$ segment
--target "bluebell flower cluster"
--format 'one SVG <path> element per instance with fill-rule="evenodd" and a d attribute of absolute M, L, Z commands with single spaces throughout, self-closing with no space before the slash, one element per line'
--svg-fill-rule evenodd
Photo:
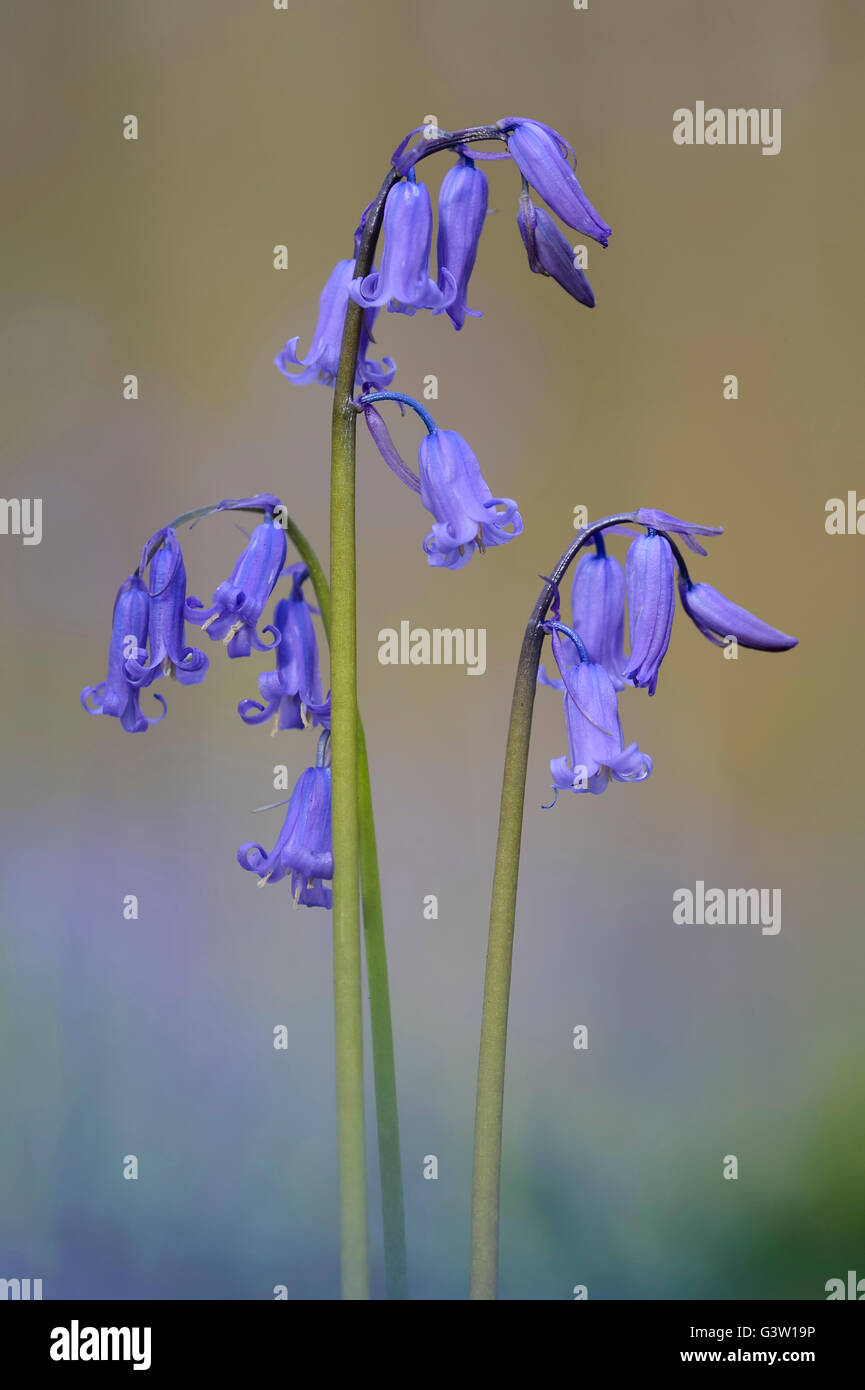
<path fill-rule="evenodd" d="M 481 311 L 467 307 L 467 293 L 488 211 L 489 194 L 487 177 L 476 161 L 502 159 L 514 162 L 522 178 L 517 221 L 532 272 L 554 278 L 575 300 L 591 308 L 595 296 L 570 244 L 548 211 L 532 200 L 540 198 L 569 227 L 606 247 L 612 230 L 587 199 L 575 174 L 576 160 L 572 147 L 562 136 L 541 122 L 523 118 L 504 118 L 489 133 L 506 142 L 506 153 L 472 152 L 454 136 L 450 147 L 458 159 L 445 175 L 439 192 L 435 276 L 431 271 L 433 211 L 429 189 L 418 179 L 416 166 L 425 151 L 423 139 L 407 150 L 413 131 L 396 150 L 393 163 L 397 178 L 387 194 L 383 217 L 383 245 L 379 267 L 363 277 L 355 274 L 356 259 L 338 261 L 321 294 L 318 321 L 309 352 L 299 356 L 299 337 L 290 338 L 275 359 L 275 366 L 296 384 L 316 382 L 332 387 L 336 377 L 345 314 L 350 298 L 364 309 L 356 383 L 358 390 L 388 388 L 397 370 L 392 358 L 370 359 L 374 320 L 379 310 L 413 316 L 422 309 L 448 317 L 456 330 L 462 330 L 467 317 L 481 317 Z M 355 239 L 355 251 L 368 213 L 366 209 Z"/>
<path fill-rule="evenodd" d="M 115 600 L 105 680 L 81 690 L 81 702 L 87 713 L 114 716 L 126 732 L 142 732 L 165 718 L 166 699 L 154 690 L 158 713 L 149 718 L 140 708 L 141 693 L 166 676 L 185 686 L 203 682 L 210 664 L 206 652 L 187 642 L 186 627 L 192 624 L 225 647 L 229 658 L 248 657 L 253 651 L 274 653 L 275 669 L 257 677 L 261 701 L 242 699 L 237 711 L 245 724 L 271 723 L 273 732 L 319 725 L 326 731 L 330 721 L 330 695 L 323 692 L 313 608 L 304 591 L 310 577 L 304 563 L 286 564 L 287 543 L 281 501 L 269 493 L 243 499 L 226 499 L 215 507 L 200 509 L 155 532 L 144 545 L 138 567 L 122 584 Z M 260 873 L 260 883 L 278 882 L 290 872 L 295 904 L 330 907 L 330 892 L 322 881 L 333 876 L 330 849 L 330 775 L 326 740 L 315 768 L 303 773 L 291 798 L 283 829 L 270 856 L 258 845 L 246 844 L 237 855 L 242 867 Z M 217 586 L 210 607 L 187 593 L 186 569 L 177 530 L 179 525 L 223 510 L 260 512 L 263 519 L 252 531 L 229 577 Z M 273 621 L 259 632 L 260 620 L 282 576 L 290 579 L 290 593 L 275 602 Z"/>
<path fill-rule="evenodd" d="M 625 746 L 618 707 L 618 694 L 628 685 L 656 693 L 660 669 L 670 644 L 677 589 L 682 608 L 703 635 L 720 646 L 731 643 L 764 651 L 784 651 L 797 645 L 797 639 L 767 624 L 707 584 L 693 582 L 676 541 L 703 555 L 707 554 L 697 537 L 720 534 L 720 528 L 692 524 L 655 509 L 640 509 L 631 515 L 646 533 L 631 536 L 624 572 L 616 557 L 608 555 L 602 529 L 589 528 L 595 552 L 584 551 L 577 563 L 571 589 L 572 627 L 561 622 L 558 588 L 551 607 L 552 617 L 542 625 L 549 636 L 559 676 L 552 677 L 541 667 L 538 682 L 562 691 L 569 753 L 550 762 L 556 798 L 560 789 L 599 794 L 611 781 L 643 781 L 652 773 L 653 761 L 633 743 Z M 630 640 L 628 654 L 623 653 L 626 602 Z"/>
<path fill-rule="evenodd" d="M 476 161 L 502 159 L 515 163 L 522 179 L 516 220 L 532 272 L 553 278 L 573 299 L 592 308 L 594 293 L 568 241 L 552 215 L 606 247 L 611 231 L 586 197 L 575 175 L 575 152 L 563 137 L 540 121 L 508 117 L 491 126 L 441 137 L 436 148 L 449 148 L 457 160 L 443 177 L 439 193 L 435 276 L 431 268 L 434 222 L 430 191 L 417 176 L 417 164 L 431 150 L 422 139 L 411 146 L 412 131 L 394 152 L 390 186 L 383 185 L 382 246 L 379 266 L 357 275 L 358 256 L 373 205 L 366 207 L 355 235 L 354 258 L 338 261 L 321 294 L 318 320 L 309 351 L 300 356 L 298 337 L 290 338 L 274 360 L 279 370 L 295 384 L 317 382 L 333 387 L 337 376 L 346 313 L 351 300 L 363 309 L 355 385 L 372 436 L 389 467 L 419 496 L 434 521 L 422 544 L 429 564 L 435 568 L 460 569 L 477 553 L 502 545 L 521 533 L 524 525 L 515 501 L 494 496 L 468 443 L 453 430 L 440 430 L 415 401 L 389 390 L 397 369 L 392 357 L 370 358 L 375 318 L 381 310 L 414 317 L 420 309 L 448 317 L 456 331 L 481 312 L 468 306 L 469 285 L 488 211 L 488 180 Z M 428 427 L 419 448 L 417 474 L 403 463 L 373 402 L 393 399 L 418 411 Z M 219 633 L 234 630 L 237 647 L 254 640 L 254 621 L 239 629 L 228 589 L 243 580 L 234 576 L 207 616 Z M 267 704 L 248 703 L 243 715 L 252 722 L 265 718 L 275 699 L 276 685 L 269 681 L 259 689 Z M 476 139 L 498 139 L 506 144 L 505 153 L 473 152 L 463 142 L 470 134 Z M 545 200 L 552 212 L 536 205 L 537 198 Z M 280 706 L 286 720 L 295 716 Z"/>

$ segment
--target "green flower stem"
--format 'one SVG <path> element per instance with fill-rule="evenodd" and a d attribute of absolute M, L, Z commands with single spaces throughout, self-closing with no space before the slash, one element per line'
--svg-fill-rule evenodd
<path fill-rule="evenodd" d="M 505 760 L 491 906 L 477 1083 L 472 1204 L 470 1297 L 474 1300 L 494 1300 L 497 1296 L 501 1153 L 507 1027 L 524 799 L 534 699 L 543 632 L 533 618 L 526 631 L 519 660 L 513 695 Z"/>
<path fill-rule="evenodd" d="M 334 866 L 333 891 L 333 966 L 336 1081 L 341 1213 L 342 1296 L 349 1301 L 369 1298 L 366 1168 L 364 1114 L 357 755 L 358 749 L 356 621 L 355 452 L 355 410 L 351 402 L 361 323 L 361 310 L 351 302 L 347 311 L 333 409 L 331 488 L 331 557 L 332 823 Z"/>
<path fill-rule="evenodd" d="M 358 772 L 360 837 L 360 862 L 364 936 L 369 994 L 384 1237 L 385 1274 L 389 1300 L 407 1299 L 407 1264 L 403 1188 L 393 1036 L 383 915 L 367 751 L 363 725 L 358 723 Z"/>
<path fill-rule="evenodd" d="M 363 311 L 354 301 L 348 300 L 333 401 L 331 467 L 331 678 L 332 820 L 334 865 L 333 894 L 333 954 L 335 1047 L 341 1214 L 342 1288 L 343 1299 L 369 1298 L 366 1172 L 364 1118 L 360 916 L 359 885 L 360 846 L 358 789 L 359 724 L 357 708 L 355 479 L 357 411 L 352 399 L 356 375 Z M 390 170 L 369 210 L 356 256 L 356 275 L 369 273 L 388 192 L 398 175 Z M 381 1000 L 376 997 L 376 1034 L 383 1030 Z"/>
<path fill-rule="evenodd" d="M 633 513 L 622 513 L 581 529 L 560 559 L 540 595 L 526 629 L 517 666 L 506 749 L 490 916 L 477 1086 L 473 1176 L 470 1299 L 493 1300 L 497 1298 L 501 1156 L 507 1027 L 525 789 L 534 701 L 544 631 L 542 625 L 560 583 L 577 553 L 601 529 L 633 520 Z"/>
<path fill-rule="evenodd" d="M 331 683 L 332 811 L 334 868 L 333 891 L 333 950 L 335 1045 L 342 1244 L 342 1292 L 345 1299 L 365 1299 L 369 1296 L 364 1122 L 359 865 L 360 856 L 358 787 L 359 726 L 357 704 L 355 477 L 357 409 L 353 402 L 363 311 L 352 299 L 348 301 L 334 390 L 331 459 Z M 365 215 L 356 251 L 355 276 L 366 276 L 371 268 L 388 192 L 401 175 L 392 166 Z M 505 139 L 498 128 L 475 128 L 423 143 L 414 161 L 467 140 Z M 376 952 L 370 967 L 380 984 L 379 961 Z M 380 1017 L 377 1024 L 383 1034 L 384 1025 Z"/>
<path fill-rule="evenodd" d="M 358 720 L 358 782 L 361 890 L 368 989 L 369 993 L 384 1234 L 385 1275 L 389 1299 L 400 1300 L 407 1298 L 407 1267 L 403 1189 L 392 1022 L 378 860 L 365 734 Z M 331 627 L 331 595 L 322 566 L 305 536 L 289 517 L 285 530 L 309 572 L 329 642 Z"/>

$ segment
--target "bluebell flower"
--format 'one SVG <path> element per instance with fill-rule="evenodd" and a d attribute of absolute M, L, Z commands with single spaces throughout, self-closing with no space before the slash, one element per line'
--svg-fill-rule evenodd
<path fill-rule="evenodd" d="M 149 641 L 149 663 L 145 664 L 146 654 L 128 659 L 125 668 L 127 677 L 133 685 L 148 685 L 160 670 L 185 685 L 200 683 L 204 679 L 210 660 L 204 652 L 185 643 L 186 572 L 180 545 L 174 528 L 164 527 L 152 536 L 143 549 L 139 571 L 143 575 L 148 568 L 147 589 L 150 601 L 148 637 Z"/>
<path fill-rule="evenodd" d="M 614 556 L 608 555 L 602 535 L 595 536 L 596 554 L 584 552 L 577 562 L 571 589 L 572 624 L 583 642 L 590 661 L 603 666 L 617 690 L 624 689 L 624 650 L 625 578 L 620 561 Z M 540 683 L 564 690 L 562 679 L 550 678 L 542 668 L 539 677 Z M 565 656 L 569 655 L 574 663 L 577 658 L 573 643 L 565 646 Z"/>
<path fill-rule="evenodd" d="M 275 883 L 290 875 L 295 905 L 331 907 L 332 893 L 322 882 L 333 878 L 331 815 L 331 772 L 329 767 L 317 766 L 305 769 L 293 790 L 283 826 L 273 850 L 269 855 L 257 842 L 247 842 L 237 850 L 237 859 L 242 868 L 258 874 L 260 884 Z"/>
<path fill-rule="evenodd" d="M 607 246 L 611 230 L 586 198 L 569 160 L 576 166 L 573 150 L 563 137 L 546 125 L 533 120 L 508 118 L 496 122 L 507 134 L 508 149 L 527 183 L 536 190 L 557 216 L 569 226 Z"/>
<path fill-rule="evenodd" d="M 466 302 L 467 287 L 475 263 L 480 236 L 486 219 L 488 202 L 488 184 L 485 174 L 468 158 L 464 156 L 448 171 L 442 182 L 438 202 L 438 225 L 437 248 L 438 280 L 440 288 L 445 289 L 443 270 L 449 271 L 456 286 L 456 294 L 446 310 L 456 330 L 462 329 L 466 316 L 481 316 L 480 311 L 468 309 Z"/>
<path fill-rule="evenodd" d="M 320 296 L 319 318 L 309 352 L 302 358 L 298 356 L 299 337 L 289 339 L 273 361 L 282 374 L 297 385 L 316 381 L 330 387 L 334 384 L 337 373 L 345 316 L 349 298 L 349 287 L 354 276 L 355 259 L 338 261 Z M 356 381 L 358 387 L 366 383 L 380 387 L 390 385 L 397 367 L 392 358 L 384 357 L 381 361 L 370 359 L 367 354 L 373 341 L 372 332 L 377 310 L 370 307 L 363 316 Z M 289 371 L 289 365 L 302 368 L 300 372 Z"/>
<path fill-rule="evenodd" d="M 456 431 L 436 429 L 421 439 L 418 456 L 421 501 L 436 519 L 423 544 L 431 566 L 459 569 L 469 562 L 476 548 L 481 550 L 506 543 L 522 533 L 523 521 L 513 499 L 494 498 L 484 479 L 477 459 L 467 442 Z"/>
<path fill-rule="evenodd" d="M 439 429 L 424 407 L 404 393 L 388 392 L 379 397 L 374 393 L 354 403 L 362 406 L 370 433 L 388 467 L 409 487 L 420 494 L 421 502 L 433 515 L 435 523 L 422 544 L 431 566 L 458 569 L 468 563 L 475 551 L 504 544 L 522 533 L 523 523 L 515 502 L 510 499 L 493 497 L 482 475 L 478 461 L 467 442 L 455 431 Z M 419 477 L 415 477 L 394 446 L 384 421 L 372 405 L 373 399 L 392 399 L 410 407 L 425 423 L 428 433 L 421 441 L 418 453 Z"/>
<path fill-rule="evenodd" d="M 585 644 L 590 661 L 603 666 L 617 690 L 623 689 L 624 652 L 625 578 L 621 564 L 615 556 L 607 554 L 603 538 L 600 534 L 595 538 L 596 554 L 583 554 L 577 565 L 572 585 L 571 598 L 573 627 L 578 631 Z"/>
<path fill-rule="evenodd" d="M 629 547 L 626 562 L 626 582 L 627 586 L 631 651 L 625 665 L 625 677 L 639 687 L 647 687 L 651 696 L 656 692 L 659 669 L 669 646 L 675 605 L 675 560 L 669 542 L 662 536 L 651 530 L 646 536 L 637 538 Z"/>
<path fill-rule="evenodd" d="M 413 315 L 419 307 L 442 313 L 456 298 L 457 285 L 448 267 L 441 268 L 440 277 L 444 283 L 441 288 L 429 277 L 429 269 L 433 219 L 429 192 L 423 183 L 410 179 L 396 183 L 387 195 L 383 219 L 384 246 L 379 270 L 353 280 L 349 292 L 352 298 L 364 308 L 387 306 L 390 311 Z"/>
<path fill-rule="evenodd" d="M 603 666 L 591 661 L 578 633 L 554 620 L 544 626 L 552 635 L 552 649 L 564 686 L 564 708 L 569 749 L 568 756 L 551 760 L 550 767 L 554 788 L 599 794 L 605 790 L 610 779 L 626 782 L 641 782 L 650 775 L 653 767 L 652 759 L 641 751 L 635 742 L 625 747 L 618 709 L 617 692 L 612 680 Z"/>
<path fill-rule="evenodd" d="M 270 719 L 274 720 L 274 730 L 301 729 L 311 723 L 330 727 L 330 696 L 323 700 L 318 649 L 311 608 L 304 595 L 303 584 L 308 575 L 305 565 L 301 562 L 289 566 L 286 572 L 292 576 L 291 594 L 276 603 L 273 625 L 281 637 L 275 648 L 276 670 L 258 675 L 258 688 L 265 705 L 248 698 L 240 702 L 237 710 L 247 724 L 260 724 Z"/>
<path fill-rule="evenodd" d="M 724 645 L 724 639 L 733 636 L 740 646 L 767 651 L 788 650 L 798 644 L 798 640 L 769 625 L 729 599 L 710 585 L 703 583 L 693 583 L 680 574 L 679 589 L 682 607 L 705 637 L 717 645 Z"/>
<path fill-rule="evenodd" d="M 274 643 L 263 643 L 256 630 L 259 619 L 282 570 L 286 555 L 286 537 L 283 528 L 272 517 L 255 527 L 228 580 L 221 582 L 215 591 L 213 605 L 206 610 L 199 599 L 190 596 L 186 604 L 186 615 L 189 621 L 200 625 L 213 640 L 223 640 L 231 658 L 248 656 L 252 648 L 261 651 L 270 650 Z M 279 634 L 269 625 L 264 631 L 274 632 L 274 641 L 279 642 Z"/>
<path fill-rule="evenodd" d="M 551 277 L 575 299 L 588 307 L 595 307 L 595 296 L 584 272 L 575 262 L 573 248 L 545 210 L 535 207 L 525 190 L 520 199 L 518 214 L 518 225 L 527 253 L 530 269 L 534 272 Z"/>
<path fill-rule="evenodd" d="M 146 587 L 136 572 L 126 580 L 119 590 L 115 600 L 106 679 L 95 686 L 85 687 L 81 693 L 81 702 L 87 713 L 108 715 L 120 719 L 122 728 L 128 732 L 142 732 L 165 717 L 166 707 L 163 697 L 154 691 L 155 697 L 162 707 L 162 713 L 153 719 L 145 717 L 139 707 L 140 687 L 156 678 L 155 671 L 149 681 L 132 684 L 126 674 L 126 662 L 133 658 L 140 662 L 146 660 L 146 645 L 149 626 L 150 600 Z"/>

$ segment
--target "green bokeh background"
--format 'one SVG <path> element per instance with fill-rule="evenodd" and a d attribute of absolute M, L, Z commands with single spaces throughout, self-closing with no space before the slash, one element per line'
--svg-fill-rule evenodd
<path fill-rule="evenodd" d="M 420 548 L 427 517 L 360 440 L 360 690 L 371 750 L 392 971 L 414 1297 L 462 1298 L 466 1287 L 472 1108 L 487 912 L 504 733 L 518 643 L 543 573 L 570 539 L 575 505 L 595 515 L 646 504 L 726 529 L 694 571 L 802 641 L 793 653 L 726 660 L 679 618 L 656 698 L 625 692 L 624 730 L 656 759 L 651 781 L 546 810 L 549 758 L 566 751 L 558 698 L 540 691 L 529 780 L 510 1035 L 503 1195 L 502 1296 L 564 1300 L 582 1283 L 592 1298 L 823 1298 L 826 1280 L 865 1268 L 860 609 L 865 539 L 825 535 L 825 500 L 861 488 L 862 11 L 843 2 L 595 0 L 581 13 L 566 0 L 271 5 L 270 0 L 51 0 L 38 6 L 6 0 L 0 49 L 4 158 L 2 365 L 2 493 L 44 499 L 43 544 L 2 536 L 3 917 L 0 1019 L 0 1277 L 42 1277 L 45 1297 L 269 1298 L 279 1282 L 296 1298 L 334 1298 L 338 1285 L 328 918 L 256 886 L 233 862 L 240 841 L 275 836 L 280 815 L 253 818 L 283 761 L 294 776 L 312 759 L 313 737 L 244 729 L 233 710 L 265 663 L 216 660 L 203 688 L 170 690 L 165 724 L 135 739 L 79 709 L 78 690 L 102 678 L 113 596 L 150 532 L 187 508 L 257 490 L 278 491 L 324 554 L 327 536 L 329 392 L 289 386 L 270 361 L 288 335 L 310 343 L 319 291 L 404 132 L 432 114 L 445 129 L 516 114 L 538 116 L 573 140 L 586 193 L 615 229 L 609 250 L 588 252 L 598 307 L 589 313 L 528 270 L 514 220 L 518 185 L 512 167 L 490 165 L 492 207 L 469 302 L 485 312 L 456 335 L 445 318 L 385 316 L 376 335 L 410 394 L 438 376 L 437 419 L 470 439 L 494 493 L 518 498 L 526 535 L 455 575 L 429 569 Z M 376 633 L 404 618 L 419 626 L 487 628 L 488 671 L 379 666 Z M 782 889 L 782 932 L 672 925 L 672 892 L 695 883 Z M 672 112 L 696 102 L 783 109 L 783 149 L 675 147 Z M 205 597 L 230 566 L 240 538 L 226 517 L 189 535 L 190 590 Z M 410 455 L 418 432 L 409 419 L 393 431 Z M 122 400 L 123 375 L 139 375 L 140 400 Z M 126 113 L 140 117 L 139 141 L 120 138 Z M 140 896 L 140 920 L 122 920 L 126 893 Z M 739 376 L 739 401 L 722 399 L 724 374 Z M 125 1154 L 139 1156 L 139 1181 L 122 1180 Z M 724 1155 L 738 1155 L 739 1181 L 722 1180 Z M 289 270 L 273 270 L 274 244 L 289 246 Z M 578 1023 L 590 1027 L 587 1053 L 570 1045 Z M 424 921 L 423 896 L 438 895 L 439 920 Z M 274 1025 L 288 1026 L 289 1050 L 273 1051 Z M 421 1177 L 426 1154 L 439 1157 L 438 1182 Z"/>

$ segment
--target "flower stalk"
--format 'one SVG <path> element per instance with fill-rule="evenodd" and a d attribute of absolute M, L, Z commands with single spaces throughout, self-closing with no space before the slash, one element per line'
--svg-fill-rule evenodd
<path fill-rule="evenodd" d="M 350 403 L 359 347 L 362 311 L 349 302 L 345 320 L 332 419 L 331 510 L 331 652 L 332 814 L 334 866 L 333 891 L 333 969 L 335 1048 L 341 1226 L 341 1287 L 344 1300 L 363 1300 L 369 1298 L 367 1202 L 364 1115 L 357 760 L 358 746 L 356 627 L 355 413 Z"/>
<path fill-rule="evenodd" d="M 407 1265 L 403 1185 L 391 1008 L 376 837 L 366 741 L 362 723 L 358 717 L 358 767 L 359 858 L 364 941 L 370 1009 L 376 1115 L 384 1237 L 385 1284 L 390 1301 L 407 1299 Z M 307 567 L 316 597 L 328 643 L 331 637 L 331 593 L 324 570 L 307 538 L 289 517 L 286 524 L 287 535 Z"/>
<path fill-rule="evenodd" d="M 634 520 L 634 513 L 623 513 L 582 529 L 564 552 L 540 594 L 525 631 L 516 672 L 505 757 L 490 917 L 477 1083 L 472 1203 L 470 1299 L 495 1301 L 498 1291 L 499 1222 L 503 1112 L 507 1029 L 525 790 L 535 694 L 544 632 L 543 624 L 560 583 L 579 551 L 602 529 Z"/>
<path fill-rule="evenodd" d="M 353 401 L 364 310 L 354 299 L 348 299 L 334 389 L 331 460 L 331 687 L 333 882 L 333 954 L 335 1047 L 341 1214 L 342 1291 L 344 1299 L 361 1300 L 369 1298 L 367 1201 L 364 1129 L 363 1060 L 359 875 L 360 861 L 356 622 L 356 407 Z M 356 247 L 355 276 L 360 281 L 370 273 L 388 193 L 410 166 L 440 149 L 456 147 L 468 140 L 504 139 L 503 132 L 493 127 L 480 127 L 422 142 L 405 156 L 401 169 L 392 165 L 365 216 Z M 380 1002 L 374 1011 L 374 1037 L 378 1034 L 381 1055 L 385 1050 L 385 1008 Z M 378 928 L 373 924 L 373 978 L 380 986 L 383 951 L 379 953 Z M 397 1245 L 400 1218 L 391 1210 L 386 1247 Z M 381 1174 L 393 1169 L 393 1154 Z M 367 843 L 364 860 L 372 862 Z M 368 889 L 367 902 L 374 906 Z"/>

